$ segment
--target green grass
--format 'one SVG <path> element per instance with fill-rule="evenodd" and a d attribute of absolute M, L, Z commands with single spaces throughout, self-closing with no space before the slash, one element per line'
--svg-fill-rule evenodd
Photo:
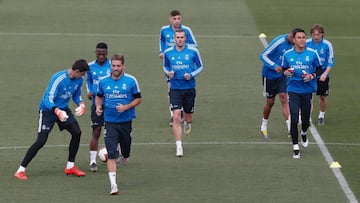
<path fill-rule="evenodd" d="M 278 99 L 272 111 L 269 127 L 270 140 L 263 140 L 258 132 L 264 103 L 260 71 L 261 65 L 258 56 L 263 47 L 256 36 L 261 32 L 266 33 L 270 39 L 295 27 L 301 27 L 308 30 L 313 23 L 325 24 L 326 35 L 334 44 L 336 63 L 331 81 L 331 93 L 325 126 L 317 128 L 325 142 L 333 158 L 343 166 L 341 170 L 357 198 L 360 198 L 359 164 L 358 159 L 360 139 L 357 133 L 360 129 L 356 122 L 360 117 L 360 108 L 357 104 L 360 97 L 356 71 L 356 59 L 359 55 L 360 29 L 354 25 L 360 20 L 357 14 L 359 3 L 354 0 L 328 2 L 324 0 L 289 1 L 233 0 L 162 1 L 158 0 L 121 2 L 112 0 L 100 2 L 95 0 L 55 1 L 38 0 L 30 1 L 1 0 L 0 5 L 0 83 L 1 87 L 0 118 L 1 139 L 0 148 L 0 199 L 4 202 L 96 202 L 113 201 L 136 202 L 344 202 L 348 200 L 311 136 L 309 149 L 302 151 L 302 160 L 292 160 L 291 155 L 291 145 L 287 135 Z M 113 198 L 109 194 L 109 182 L 105 165 L 100 165 L 100 171 L 81 178 L 65 176 L 63 172 L 66 162 L 69 134 L 54 128 L 44 149 L 40 150 L 27 169 L 28 181 L 17 181 L 12 177 L 27 149 L 36 138 L 38 104 L 51 75 L 59 70 L 68 68 L 77 58 L 94 59 L 95 44 L 100 41 L 108 42 L 110 55 L 121 51 L 126 56 L 126 71 L 136 76 L 140 84 L 144 102 L 137 109 L 138 117 L 134 122 L 134 142 L 130 164 L 118 170 L 118 181 L 122 194 Z M 184 137 L 185 158 L 175 158 L 175 147 L 172 132 L 168 125 L 167 95 L 161 61 L 158 57 L 158 36 L 160 27 L 168 22 L 168 12 L 175 8 L 183 12 L 183 23 L 191 26 L 198 42 L 205 69 L 198 79 L 196 111 L 191 135 Z M 82 169 L 88 170 L 88 146 L 91 132 L 89 112 L 78 119 L 83 131 L 81 146 L 75 163 Z M 318 105 L 314 105 L 313 120 L 317 118 Z M 325 12 L 332 15 L 321 15 Z"/>

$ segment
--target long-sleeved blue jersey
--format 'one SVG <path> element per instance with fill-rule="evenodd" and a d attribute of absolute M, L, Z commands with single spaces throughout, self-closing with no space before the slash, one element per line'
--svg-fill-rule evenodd
<path fill-rule="evenodd" d="M 293 47 L 293 44 L 288 41 L 288 34 L 283 34 L 273 39 L 270 43 L 261 53 L 259 57 L 260 59 L 263 63 L 262 71 L 262 75 L 268 79 L 275 79 L 283 77 L 282 73 L 276 72 L 275 69 L 276 67 L 281 65 L 282 55 L 283 57 L 284 52 L 288 50 Z"/>
<path fill-rule="evenodd" d="M 79 106 L 79 103 L 83 101 L 81 97 L 81 91 L 84 78 L 75 79 L 77 78 L 71 80 L 69 77 L 68 70 L 64 70 L 54 74 L 51 78 L 47 88 L 43 95 L 42 99 L 39 106 L 39 110 L 51 110 L 55 107 L 62 109 L 68 108 L 68 104 L 71 97 L 75 104 Z"/>
<path fill-rule="evenodd" d="M 163 69 L 166 75 L 171 71 L 175 71 L 174 77 L 170 78 L 170 89 L 191 89 L 196 87 L 195 77 L 199 75 L 203 70 L 203 66 L 201 58 L 198 49 L 192 46 L 185 45 L 184 49 L 180 52 L 176 50 L 176 47 L 171 47 L 167 49 L 164 53 L 164 64 Z M 186 80 L 184 77 L 185 72 L 190 74 L 190 80 Z"/>
<path fill-rule="evenodd" d="M 126 105 L 132 102 L 134 99 L 133 95 L 140 93 L 140 88 L 138 83 L 135 77 L 129 74 L 125 73 L 117 80 L 115 80 L 110 76 L 106 77 L 100 80 L 97 93 L 97 96 L 101 96 L 103 99 L 104 112 L 103 113 L 105 122 L 116 122 L 114 123 L 132 121 L 136 116 L 135 108 L 132 108 L 120 113 L 117 111 L 116 106 L 120 104 Z"/>
<path fill-rule="evenodd" d="M 316 73 L 316 68 L 322 65 L 320 58 L 316 51 L 310 48 L 306 47 L 304 51 L 300 53 L 293 48 L 289 50 L 284 53 L 282 62 L 281 66 L 286 69 L 286 68 L 290 68 L 294 70 L 293 76 L 287 79 L 287 91 L 297 93 L 311 93 L 316 92 L 317 88 L 317 83 L 316 78 L 308 82 L 304 82 L 302 77 L 304 73 L 310 73 L 308 74 Z"/>
<path fill-rule="evenodd" d="M 327 69 L 327 67 L 333 68 L 334 66 L 335 59 L 334 56 L 333 46 L 332 46 L 331 42 L 323 38 L 321 40 L 319 43 L 315 43 L 315 42 L 312 37 L 311 39 L 307 39 L 306 44 L 306 46 L 311 48 L 317 51 L 317 52 L 320 57 L 321 61 L 323 65 L 322 67 L 323 71 Z M 329 76 L 331 74 L 328 74 L 328 78 Z"/>
<path fill-rule="evenodd" d="M 175 45 L 174 38 L 175 31 L 171 25 L 167 25 L 160 28 L 160 34 L 159 43 L 160 53 L 164 53 L 164 52 L 166 49 Z M 181 24 L 179 29 L 181 29 L 185 31 L 186 37 L 186 43 L 194 46 L 197 47 L 197 43 L 190 27 Z"/>
<path fill-rule="evenodd" d="M 87 78 L 86 82 L 87 86 L 86 85 L 88 94 L 89 93 L 93 93 L 94 95 L 93 99 L 92 100 L 92 104 L 95 104 L 95 98 L 97 89 L 99 82 L 101 79 L 110 75 L 111 75 L 111 63 L 109 59 L 106 59 L 105 63 L 102 65 L 101 65 L 95 60 L 88 63 L 89 67 L 89 69 L 87 73 Z"/>

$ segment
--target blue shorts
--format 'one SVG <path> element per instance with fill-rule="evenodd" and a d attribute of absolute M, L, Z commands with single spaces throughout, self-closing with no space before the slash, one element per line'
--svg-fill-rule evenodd
<path fill-rule="evenodd" d="M 130 152 L 132 137 L 131 138 L 132 128 L 132 123 L 130 120 L 129 122 L 119 123 L 113 123 L 105 122 L 104 133 L 104 141 L 106 148 L 108 152 L 108 158 L 111 159 L 115 159 L 119 157 L 118 144 L 119 142 L 120 144 L 121 152 L 124 158 L 128 158 L 130 156 Z"/>
<path fill-rule="evenodd" d="M 263 83 L 265 95 L 267 98 L 271 98 L 275 97 L 278 93 L 286 93 L 287 91 L 287 79 L 284 75 L 283 77 L 275 79 L 268 79 L 264 77 L 263 78 Z"/>
<path fill-rule="evenodd" d="M 104 118 L 103 114 L 100 116 L 99 117 L 96 113 L 96 105 L 94 104 L 92 104 L 91 109 L 91 126 L 92 128 L 104 126 Z"/>
<path fill-rule="evenodd" d="M 55 123 L 57 123 L 60 130 L 68 129 L 70 131 L 74 130 L 79 131 L 80 131 L 80 128 L 78 127 L 78 129 L 69 129 L 69 126 L 74 126 L 70 124 L 76 124 L 75 126 L 78 126 L 79 126 L 76 119 L 75 118 L 72 113 L 70 109 L 66 108 L 68 109 L 63 109 L 67 114 L 69 117 L 65 122 L 61 122 L 53 111 L 49 110 L 39 110 L 39 120 L 38 133 L 50 133 Z"/>
<path fill-rule="evenodd" d="M 189 114 L 194 112 L 194 111 L 196 92 L 195 88 L 191 89 L 187 89 L 183 90 L 177 89 L 170 89 L 170 102 L 171 110 L 179 109 L 183 109 L 184 112 Z"/>

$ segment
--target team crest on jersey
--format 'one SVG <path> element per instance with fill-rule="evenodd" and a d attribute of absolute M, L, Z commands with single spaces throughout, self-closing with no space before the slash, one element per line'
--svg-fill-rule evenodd
<path fill-rule="evenodd" d="M 310 60 L 309 56 L 306 56 L 305 59 L 305 61 L 310 61 Z"/>
<path fill-rule="evenodd" d="M 325 51 L 322 47 L 320 50 L 320 54 L 324 54 L 325 52 Z"/>
<path fill-rule="evenodd" d="M 127 89 L 127 87 L 125 83 L 122 85 L 122 89 L 125 90 Z"/>
<path fill-rule="evenodd" d="M 189 58 L 189 55 L 185 55 L 185 60 L 189 60 L 190 56 Z"/>

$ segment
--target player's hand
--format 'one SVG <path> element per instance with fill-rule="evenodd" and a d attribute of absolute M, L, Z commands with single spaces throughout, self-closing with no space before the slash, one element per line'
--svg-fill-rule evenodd
<path fill-rule="evenodd" d="M 189 73 L 185 73 L 184 76 L 184 77 L 186 80 L 190 80 L 191 77 Z"/>
<path fill-rule="evenodd" d="M 292 77 L 294 73 L 294 69 L 290 68 L 286 69 L 283 73 L 286 77 Z"/>
<path fill-rule="evenodd" d="M 118 104 L 116 107 L 117 111 L 121 113 L 127 110 L 127 106 L 126 105 Z"/>
<path fill-rule="evenodd" d="M 82 116 L 85 112 L 86 111 L 85 104 L 84 102 L 80 102 L 79 105 L 75 110 L 75 115 L 78 116 Z"/>
<path fill-rule="evenodd" d="M 283 69 L 282 68 L 281 66 L 277 66 L 275 69 L 276 72 L 281 73 Z"/>
<path fill-rule="evenodd" d="M 306 72 L 303 70 L 303 73 L 302 78 L 304 82 L 308 82 L 312 80 L 314 77 L 314 75 L 312 74 L 310 74 Z"/>
<path fill-rule="evenodd" d="M 55 108 L 54 112 L 57 116 L 58 118 L 61 122 L 65 122 L 69 117 L 66 112 L 58 108 Z"/>
<path fill-rule="evenodd" d="M 176 73 L 172 70 L 173 71 L 168 72 L 168 76 L 169 78 L 173 78 L 175 74 Z"/>
<path fill-rule="evenodd" d="M 321 81 L 325 81 L 327 77 L 328 74 L 327 73 L 323 73 L 323 75 L 322 73 L 319 79 Z"/>
<path fill-rule="evenodd" d="M 103 110 L 101 106 L 100 107 L 96 107 L 96 111 L 95 111 L 97 116 L 101 116 L 103 114 Z"/>
<path fill-rule="evenodd" d="M 88 99 L 91 100 L 92 100 L 93 96 L 93 94 L 94 93 L 91 92 L 87 93 Z"/>
<path fill-rule="evenodd" d="M 159 53 L 159 58 L 162 59 L 163 59 L 164 55 L 162 52 L 160 55 Z"/>

